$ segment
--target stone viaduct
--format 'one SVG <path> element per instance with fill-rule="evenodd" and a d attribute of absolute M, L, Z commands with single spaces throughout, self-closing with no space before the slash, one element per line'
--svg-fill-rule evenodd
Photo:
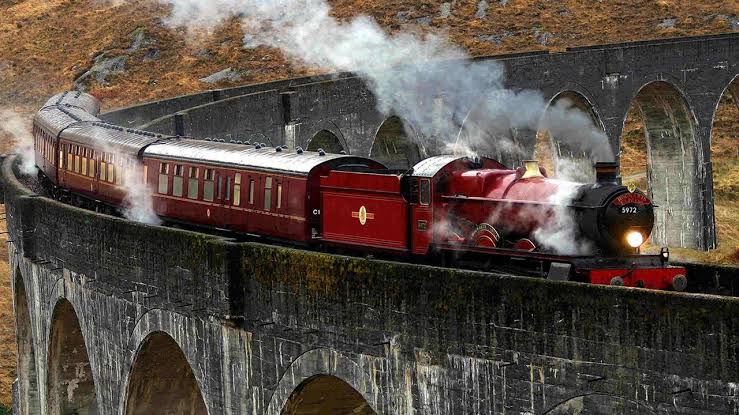
<path fill-rule="evenodd" d="M 22 414 L 489 414 L 739 414 L 739 289 L 731 285 L 729 296 L 678 293 L 586 285 L 338 256 L 233 240 L 225 237 L 144 225 L 75 208 L 34 194 L 18 176 L 12 156 L 3 162 L 0 181 L 5 202 L 17 328 L 19 378 L 15 390 L 16 411 Z M 665 241 L 704 248 L 713 242 L 710 152 L 711 119 L 723 90 L 736 91 L 737 34 L 577 49 L 558 54 L 539 53 L 495 58 L 505 63 L 511 87 L 542 89 L 550 99 L 581 97 L 617 147 L 628 104 L 637 102 L 646 120 L 653 194 L 658 201 L 663 190 L 678 230 L 663 226 Z M 214 91 L 119 110 L 106 115 L 110 122 L 162 132 L 237 141 L 247 140 L 307 147 L 333 145 L 352 153 L 371 153 L 374 138 L 414 132 L 400 118 L 379 113 L 371 93 L 357 77 L 343 74 Z M 714 275 L 691 280 L 691 284 L 714 284 Z M 674 198 L 671 180 L 677 180 L 684 198 Z"/>

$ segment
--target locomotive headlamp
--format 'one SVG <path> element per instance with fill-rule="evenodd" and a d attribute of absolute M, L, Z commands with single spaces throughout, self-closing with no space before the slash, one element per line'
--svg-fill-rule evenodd
<path fill-rule="evenodd" d="M 626 236 L 626 240 L 629 246 L 633 248 L 637 248 L 641 246 L 644 242 L 644 238 L 642 234 L 640 232 L 636 231 L 630 231 Z"/>

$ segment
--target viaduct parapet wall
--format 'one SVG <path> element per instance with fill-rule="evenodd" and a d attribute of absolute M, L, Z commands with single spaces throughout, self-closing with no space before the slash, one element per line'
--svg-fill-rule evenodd
<path fill-rule="evenodd" d="M 225 239 L 181 230 L 147 226 L 71 207 L 33 194 L 16 179 L 10 158 L 2 167 L 19 343 L 18 407 L 22 414 L 88 413 L 111 414 L 156 413 L 166 407 L 174 413 L 259 414 L 355 413 L 360 414 L 571 414 L 739 414 L 739 298 L 584 285 L 337 256 Z"/>

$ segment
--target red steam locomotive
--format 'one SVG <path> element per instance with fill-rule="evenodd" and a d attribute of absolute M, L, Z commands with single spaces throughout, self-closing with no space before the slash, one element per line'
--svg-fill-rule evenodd
<path fill-rule="evenodd" d="M 492 159 L 438 155 L 422 161 L 406 172 L 388 170 L 382 163 L 362 157 L 268 147 L 258 143 L 230 143 L 163 136 L 106 124 L 96 118 L 100 105 L 94 97 L 77 91 L 54 96 L 34 117 L 36 160 L 41 181 L 55 197 L 102 208 L 121 208 L 132 186 L 145 185 L 152 200 L 154 213 L 163 220 L 232 231 L 319 249 L 348 250 L 414 260 L 495 269 L 562 280 L 663 289 L 685 290 L 687 282 L 684 268 L 667 266 L 668 255 L 638 255 L 638 250 L 651 234 L 653 223 L 653 203 L 643 194 L 620 185 L 616 163 L 599 163 L 597 184 L 579 184 L 551 179 L 532 161 L 517 169 L 509 169 Z"/>

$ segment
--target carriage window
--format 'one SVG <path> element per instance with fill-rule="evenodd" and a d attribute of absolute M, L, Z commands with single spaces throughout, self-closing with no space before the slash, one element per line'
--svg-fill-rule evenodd
<path fill-rule="evenodd" d="M 265 179 L 264 196 L 264 210 L 270 210 L 271 208 L 272 185 L 272 177 L 266 177 Z"/>
<path fill-rule="evenodd" d="M 123 158 L 119 158 L 117 162 L 116 172 L 115 179 L 116 184 L 121 185 L 123 180 L 124 168 L 125 164 L 123 163 L 125 162 Z"/>
<path fill-rule="evenodd" d="M 241 175 L 242 174 L 239 173 L 235 174 L 234 185 L 234 194 L 233 205 L 236 206 L 240 206 L 241 192 Z"/>
<path fill-rule="evenodd" d="M 60 165 L 63 165 L 64 161 L 63 151 L 61 147 L 60 146 L 59 155 L 59 161 Z"/>
<path fill-rule="evenodd" d="M 74 166 L 73 161 L 73 154 L 72 152 L 73 146 L 66 146 L 67 156 L 67 169 L 68 171 L 72 171 Z"/>
<path fill-rule="evenodd" d="M 81 163 L 80 169 L 80 173 L 85 176 L 87 176 L 87 172 L 88 160 L 86 156 L 87 156 L 88 151 L 87 149 L 83 149 L 83 150 L 80 163 Z"/>
<path fill-rule="evenodd" d="M 214 180 L 214 169 L 205 169 L 204 180 L 204 187 L 203 200 L 208 201 L 214 201 L 214 189 L 215 185 Z"/>
<path fill-rule="evenodd" d="M 422 179 L 420 183 L 420 201 L 421 205 L 429 205 L 430 203 L 430 188 L 431 188 L 429 179 Z"/>
<path fill-rule="evenodd" d="M 108 155 L 107 160 L 107 180 L 110 184 L 114 182 L 114 172 L 113 157 L 112 155 Z"/>
<path fill-rule="evenodd" d="M 254 204 L 255 184 L 255 182 L 252 178 L 252 180 L 250 180 L 249 189 L 249 204 L 252 205 Z"/>
<path fill-rule="evenodd" d="M 232 181 L 231 177 L 227 177 L 226 182 L 226 193 L 225 200 L 229 201 L 231 198 L 231 189 Z"/>
<path fill-rule="evenodd" d="M 160 163 L 159 176 L 159 180 L 158 193 L 163 194 L 168 194 L 168 167 L 167 163 Z M 181 195 L 181 188 L 180 190 L 180 197 Z M 176 186 L 175 187 L 176 190 Z"/>
<path fill-rule="evenodd" d="M 108 173 L 108 166 L 105 162 L 108 158 L 107 154 L 103 153 L 100 157 L 100 181 L 104 182 L 104 181 L 108 180 L 108 177 L 106 173 Z"/>
<path fill-rule="evenodd" d="M 89 161 L 89 167 L 88 172 L 90 177 L 95 177 L 95 167 L 96 167 L 94 158 L 91 158 Z"/>
<path fill-rule="evenodd" d="M 187 197 L 191 199 L 197 199 L 198 197 L 199 184 L 198 181 L 198 172 L 199 174 L 198 168 L 190 167 L 189 170 L 188 193 Z"/>
<path fill-rule="evenodd" d="M 277 187 L 277 195 L 276 208 L 279 209 L 281 208 L 282 190 L 282 184 L 278 184 Z"/>
<path fill-rule="evenodd" d="M 79 146 L 75 146 L 74 165 L 74 170 L 76 173 L 80 173 L 81 169 L 80 163 Z"/>
<path fill-rule="evenodd" d="M 184 169 L 182 165 L 175 165 L 174 169 L 173 188 L 173 196 L 179 197 L 183 197 Z"/>

